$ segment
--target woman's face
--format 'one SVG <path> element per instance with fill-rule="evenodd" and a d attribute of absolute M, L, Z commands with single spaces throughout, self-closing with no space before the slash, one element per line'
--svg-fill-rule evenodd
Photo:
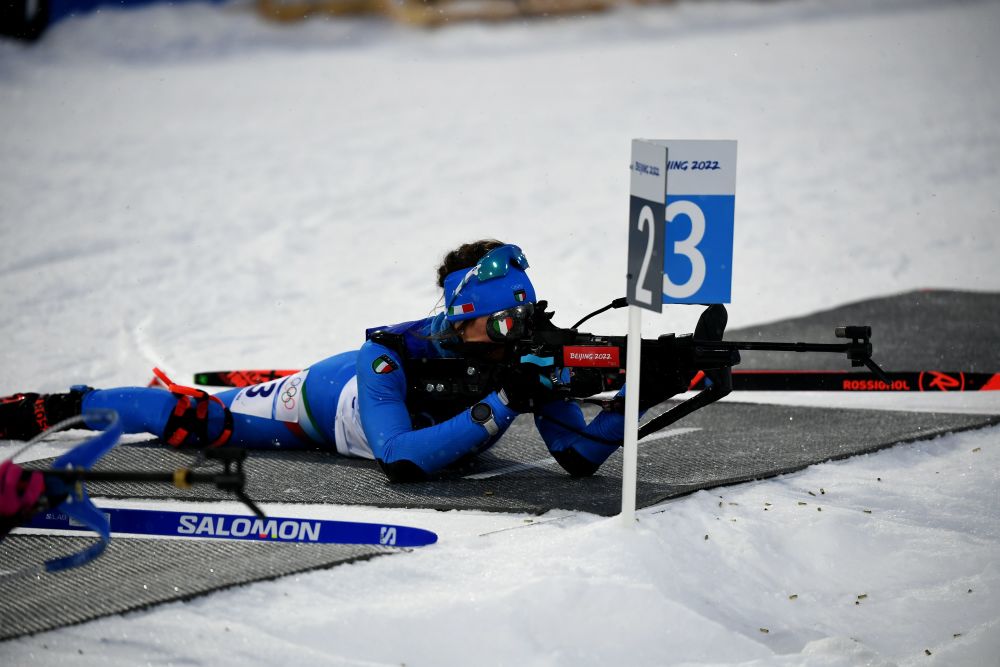
<path fill-rule="evenodd" d="M 475 343 L 484 342 L 488 343 L 492 342 L 487 333 L 486 325 L 489 316 L 483 316 L 467 321 L 462 332 L 462 337 L 465 342 Z"/>

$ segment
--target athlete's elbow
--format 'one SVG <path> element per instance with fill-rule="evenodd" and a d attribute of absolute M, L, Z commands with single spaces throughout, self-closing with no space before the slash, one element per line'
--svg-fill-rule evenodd
<path fill-rule="evenodd" d="M 428 473 L 418 465 L 412 461 L 404 459 L 391 462 L 387 462 L 380 459 L 376 459 L 379 465 L 390 482 L 395 483 L 408 483 L 428 480 Z"/>
<path fill-rule="evenodd" d="M 552 456 L 559 464 L 564 469 L 573 477 L 585 477 L 592 476 L 599 468 L 602 463 L 596 463 L 586 458 L 574 449 L 569 449 L 552 452 Z"/>

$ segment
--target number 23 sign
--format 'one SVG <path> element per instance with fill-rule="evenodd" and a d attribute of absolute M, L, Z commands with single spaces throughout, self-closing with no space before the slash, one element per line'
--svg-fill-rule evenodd
<path fill-rule="evenodd" d="M 627 299 L 632 304 L 659 312 L 663 303 L 730 303 L 731 296 L 735 193 L 736 141 L 633 140 L 632 146 Z"/>

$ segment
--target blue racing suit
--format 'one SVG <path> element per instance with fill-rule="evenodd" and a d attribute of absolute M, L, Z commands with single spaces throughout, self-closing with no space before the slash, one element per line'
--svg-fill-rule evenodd
<path fill-rule="evenodd" d="M 430 409 L 408 394 L 404 355 L 412 359 L 454 357 L 434 336 L 450 327 L 442 314 L 431 318 L 372 330 L 391 333 L 404 343 L 399 349 L 369 339 L 358 351 L 339 354 L 321 361 L 292 376 L 216 394 L 221 403 L 208 403 L 208 434 L 213 437 L 224 429 L 225 406 L 232 413 L 232 433 L 229 444 L 249 448 L 310 448 L 335 449 L 346 454 L 375 458 L 391 481 L 420 480 L 456 462 L 479 453 L 494 445 L 518 414 L 501 400 L 496 390 L 485 394 L 481 399 L 467 398 Z M 625 419 L 618 413 L 602 412 L 588 425 L 578 405 L 555 400 L 534 416 L 536 425 L 553 457 L 572 475 L 591 475 L 617 447 L 599 440 L 621 442 Z M 163 437 L 178 398 L 172 393 L 153 388 L 124 388 L 91 391 L 84 396 L 82 409 L 109 408 L 118 411 L 126 433 L 146 432 Z M 498 431 L 493 435 L 471 417 L 471 407 L 480 400 L 490 406 Z M 559 422 L 596 438 L 592 439 L 563 428 Z M 352 419 L 360 423 L 360 428 L 351 429 Z"/>

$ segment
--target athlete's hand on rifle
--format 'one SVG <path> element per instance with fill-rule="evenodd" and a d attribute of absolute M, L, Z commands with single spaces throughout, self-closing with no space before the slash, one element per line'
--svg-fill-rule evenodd
<path fill-rule="evenodd" d="M 45 488 L 44 478 L 40 472 L 34 471 L 27 475 L 23 475 L 23 469 L 9 459 L 0 464 L 0 537 L 5 535 L 22 521 L 32 515 Z"/>
<path fill-rule="evenodd" d="M 553 400 L 555 396 L 553 389 L 542 381 L 548 381 L 548 378 L 543 376 L 542 371 L 539 366 L 527 363 L 519 363 L 515 365 L 502 367 L 500 374 L 501 398 L 512 409 L 519 413 L 534 412 Z"/>

